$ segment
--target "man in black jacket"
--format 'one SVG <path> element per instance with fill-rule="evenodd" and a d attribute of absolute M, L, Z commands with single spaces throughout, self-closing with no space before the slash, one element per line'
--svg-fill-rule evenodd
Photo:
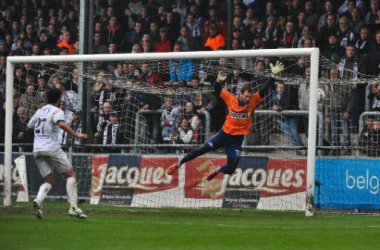
<path fill-rule="evenodd" d="M 292 116 L 279 115 L 277 121 L 280 126 L 282 132 L 286 134 L 289 138 L 294 146 L 303 146 L 302 141 L 298 132 L 298 128 L 296 119 Z M 284 83 L 282 81 L 278 81 L 277 84 L 276 89 L 273 93 L 272 100 L 272 110 L 278 111 L 280 112 L 286 110 L 292 109 L 291 104 L 289 92 L 287 90 Z"/>

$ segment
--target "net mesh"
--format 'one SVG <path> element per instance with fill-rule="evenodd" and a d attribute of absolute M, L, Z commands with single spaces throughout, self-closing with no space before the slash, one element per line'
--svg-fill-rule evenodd
<path fill-rule="evenodd" d="M 83 73 L 79 71 L 80 65 L 75 63 L 18 64 L 15 71 L 15 107 L 25 107 L 27 116 L 31 116 L 38 107 L 45 104 L 46 90 L 53 87 L 63 89 L 62 107 L 67 118 L 66 122 L 78 131 L 91 134 L 87 142 L 75 140 L 63 134 L 61 143 L 69 153 L 79 175 L 79 196 L 92 202 L 123 204 L 138 206 L 218 207 L 256 207 L 266 209 L 303 210 L 305 202 L 307 137 L 310 63 L 308 57 L 288 57 L 284 58 L 239 58 L 162 60 L 83 63 Z M 379 77 L 361 74 L 359 62 L 344 61 L 336 65 L 324 57 L 320 57 L 318 97 L 317 154 L 319 159 L 332 158 L 352 158 L 356 156 L 378 156 L 378 145 L 373 145 L 362 136 L 366 118 L 376 105 L 376 99 L 367 99 Z M 277 86 L 264 96 L 259 107 L 255 112 L 252 132 L 244 139 L 243 157 L 236 172 L 230 176 L 221 177 L 209 183 L 204 177 L 208 172 L 225 163 L 225 152 L 220 150 L 188 163 L 174 176 L 166 176 L 164 170 L 186 153 L 202 144 L 220 129 L 225 119 L 226 108 L 222 101 L 214 95 L 213 86 L 218 73 L 222 71 L 228 74 L 224 87 L 237 96 L 243 85 L 250 84 L 256 92 L 270 75 L 269 63 L 281 60 L 285 66 L 285 70 L 276 80 Z M 329 173 L 327 169 L 316 168 L 317 189 L 321 188 L 318 178 Z M 35 196 L 37 189 L 30 183 L 30 194 Z M 327 208 L 334 203 L 333 199 L 323 201 Z M 84 84 L 85 93 L 80 96 L 78 90 Z"/>

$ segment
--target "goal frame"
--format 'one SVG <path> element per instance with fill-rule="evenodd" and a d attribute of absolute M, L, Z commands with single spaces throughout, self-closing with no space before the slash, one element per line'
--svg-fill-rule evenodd
<path fill-rule="evenodd" d="M 22 63 L 40 63 L 79 62 L 102 61 L 114 61 L 133 60 L 137 61 L 152 60 L 187 59 L 199 59 L 208 58 L 212 59 L 223 58 L 264 57 L 299 56 L 310 56 L 310 62 L 311 71 L 310 86 L 309 117 L 307 163 L 307 175 L 305 209 L 305 216 L 313 215 L 314 201 L 313 202 L 314 192 L 315 160 L 316 156 L 317 118 L 317 98 L 318 80 L 319 58 L 319 48 L 298 48 L 296 49 L 277 49 L 218 51 L 210 52 L 206 51 L 198 52 L 181 52 L 159 53 L 116 54 L 103 54 L 71 55 L 27 56 L 11 56 L 7 57 L 6 68 L 6 99 L 5 136 L 4 159 L 4 196 L 3 205 L 7 207 L 12 205 L 11 196 L 11 177 L 12 159 L 13 101 L 13 88 L 15 64 Z"/>

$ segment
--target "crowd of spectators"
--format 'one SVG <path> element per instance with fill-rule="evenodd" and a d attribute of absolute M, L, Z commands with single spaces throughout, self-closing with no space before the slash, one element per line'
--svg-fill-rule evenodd
<path fill-rule="evenodd" d="M 207 50 L 211 51 L 227 49 L 257 49 L 319 47 L 322 54 L 338 66 L 337 70 L 340 77 L 346 72 L 379 76 L 380 72 L 380 6 L 378 0 L 340 0 L 336 1 L 286 0 L 281 1 L 259 0 L 232 0 L 232 43 L 230 48 L 227 43 L 227 2 L 219 0 L 94 0 L 93 32 L 90 53 L 134 53 Z M 178 110 L 183 115 L 174 115 L 178 102 L 173 100 L 158 101 L 151 96 L 134 94 L 135 105 L 143 109 L 162 108 L 160 142 L 177 142 L 186 143 L 197 141 L 200 125 L 187 118 L 196 115 L 205 110 L 213 114 L 212 129 L 217 130 L 223 122 L 223 106 L 220 99 L 197 90 L 203 82 L 203 72 L 195 70 L 191 60 L 170 60 L 167 75 L 161 75 L 153 69 L 149 63 L 136 64 L 128 63 L 105 64 L 95 61 L 88 67 L 97 72 L 98 79 L 93 89 L 93 142 L 105 144 L 119 143 L 130 143 L 129 139 L 119 135 L 119 119 L 128 114 L 120 113 L 116 100 L 120 97 L 106 76 L 112 75 L 113 79 L 128 79 L 146 83 L 150 86 L 162 87 L 165 81 L 179 88 L 184 81 L 190 83 L 194 89 Z M 79 25 L 79 0 L 1 0 L 0 5 L 0 96 L 4 102 L 6 56 L 12 55 L 62 55 L 79 53 L 78 35 Z M 24 113 L 26 121 L 40 105 L 44 105 L 44 96 L 48 88 L 60 88 L 63 92 L 63 100 L 70 123 L 74 114 L 80 114 L 78 103 L 78 69 L 61 66 L 56 70 L 71 71 L 71 75 L 64 78 L 49 72 L 49 67 L 36 70 L 32 64 L 26 64 L 16 66 L 14 99 L 15 119 L 22 124 L 26 122 L 15 114 Z M 349 115 L 354 127 L 358 128 L 360 114 L 364 111 L 366 98 L 370 98 L 369 110 L 380 111 L 379 83 L 372 83 L 370 94 L 365 96 L 365 85 L 353 86 Z M 234 93 L 238 93 L 240 84 L 245 81 L 262 82 L 263 78 L 260 74 L 270 61 L 264 60 L 253 61 L 251 67 L 244 61 L 235 61 L 236 66 L 228 81 Z M 304 76 L 308 68 L 307 62 L 300 58 L 295 73 Z M 301 94 L 302 98 L 291 104 L 292 108 L 308 109 L 303 107 L 305 95 Z M 291 100 L 303 89 L 299 88 L 286 88 Z M 245 76 L 238 71 L 253 68 L 255 75 Z M 283 122 L 281 126 L 294 127 L 295 121 Z M 20 141 L 23 132 L 14 132 L 14 138 Z M 302 145 L 298 137 L 292 137 L 295 144 Z M 221 58 L 218 66 L 222 67 L 224 62 Z M 131 96 L 125 95 L 123 99 L 130 100 Z M 280 100 L 275 107 L 282 105 Z M 78 117 L 75 123 L 78 128 Z M 190 133 L 193 138 L 188 140 Z M 348 78 L 355 78 L 355 74 Z"/>

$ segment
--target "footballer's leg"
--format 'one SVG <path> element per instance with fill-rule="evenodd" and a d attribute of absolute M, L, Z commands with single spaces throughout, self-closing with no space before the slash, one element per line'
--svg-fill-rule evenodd
<path fill-rule="evenodd" d="M 242 142 L 244 138 L 243 136 L 228 136 L 228 145 L 226 150 L 227 156 L 227 163 L 226 165 L 216 169 L 209 173 L 207 177 L 206 176 L 207 181 L 209 181 L 213 179 L 220 173 L 226 174 L 230 174 L 234 173 L 238 165 L 240 159 Z"/>
<path fill-rule="evenodd" d="M 56 154 L 56 157 L 54 158 L 55 162 L 58 172 L 63 173 L 66 178 L 66 189 L 70 206 L 68 213 L 71 217 L 72 216 L 83 219 L 87 218 L 87 217 L 79 207 L 78 209 L 77 200 L 77 192 L 76 173 L 71 163 L 62 149 L 59 149 Z"/>
<path fill-rule="evenodd" d="M 74 170 L 75 169 L 72 169 L 65 173 L 66 178 L 67 176 L 66 183 L 66 187 L 70 208 L 68 212 L 69 215 L 72 216 L 83 219 L 87 218 L 87 216 L 79 207 L 78 209 L 77 200 L 77 191 L 76 174 Z"/>
<path fill-rule="evenodd" d="M 186 155 L 178 162 L 171 165 L 167 170 L 167 175 L 171 175 L 176 171 L 185 163 L 197 157 L 216 149 L 220 147 L 224 141 L 223 134 L 219 133 L 207 140 L 203 146 L 197 149 L 190 152 Z"/>
<path fill-rule="evenodd" d="M 35 212 L 36 217 L 40 219 L 42 219 L 43 215 L 42 204 L 48 193 L 51 189 L 54 184 L 54 178 L 52 172 L 51 163 L 48 156 L 49 155 L 45 155 L 44 152 L 36 152 L 34 156 L 36 164 L 40 172 L 40 173 L 44 180 L 44 183 L 40 186 L 36 199 L 33 200 L 33 205 Z"/>
<path fill-rule="evenodd" d="M 213 179 L 220 173 L 226 174 L 230 174 L 234 173 L 236 169 L 240 158 L 228 158 L 227 161 L 227 165 L 220 167 L 214 170 L 208 174 L 206 178 L 208 180 L 206 181 L 211 181 Z"/>

